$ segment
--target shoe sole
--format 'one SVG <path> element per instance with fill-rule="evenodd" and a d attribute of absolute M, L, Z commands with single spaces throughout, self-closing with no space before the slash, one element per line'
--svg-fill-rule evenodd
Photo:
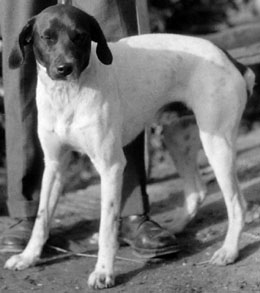
<path fill-rule="evenodd" d="M 131 241 L 124 239 L 120 238 L 120 244 L 122 244 L 129 245 L 132 249 L 133 250 L 132 253 L 136 256 L 140 258 L 147 259 L 153 258 L 160 257 L 167 255 L 175 254 L 181 251 L 180 247 L 176 243 L 176 245 L 159 249 L 153 249 L 155 250 L 149 249 L 141 249 L 134 247 L 133 243 Z"/>
<path fill-rule="evenodd" d="M 136 256 L 140 258 L 146 259 L 153 258 L 157 258 L 162 257 L 168 255 L 172 255 L 177 253 L 180 252 L 180 248 L 176 247 L 170 247 L 164 250 L 158 250 L 154 251 L 148 250 L 150 251 L 144 250 L 138 250 L 132 247 L 133 251 L 132 253 Z"/>

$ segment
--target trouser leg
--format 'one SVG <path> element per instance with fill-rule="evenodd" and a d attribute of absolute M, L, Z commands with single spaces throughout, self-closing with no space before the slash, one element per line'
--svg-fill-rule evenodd
<path fill-rule="evenodd" d="M 21 29 L 29 18 L 40 11 L 45 7 L 53 3 L 55 1 L 37 0 L 39 1 L 27 0 L 3 0 L 1 9 L 2 17 L 3 57 L 3 75 L 5 95 L 4 100 L 6 123 L 6 145 L 7 167 L 8 203 L 9 212 L 12 217 L 30 217 L 35 216 L 38 206 L 38 198 L 43 167 L 43 163 L 42 154 L 36 130 L 37 126 L 37 122 L 35 100 L 36 70 L 34 58 L 31 53 L 27 54 L 25 65 L 16 70 L 10 70 L 8 66 L 8 59 L 10 52 Z"/>
<path fill-rule="evenodd" d="M 36 77 L 35 62 L 31 54 L 27 55 L 24 66 L 19 70 L 10 72 L 7 62 L 9 53 L 20 30 L 28 18 L 50 4 L 48 1 L 18 0 L 4 0 L 3 9 L 4 15 L 2 16 L 3 24 L 2 31 L 4 39 L 4 85 L 6 90 L 5 103 L 7 122 L 6 130 L 8 177 L 9 208 L 12 217 L 34 217 L 38 206 L 38 196 L 41 182 L 43 161 L 36 132 L 36 122 L 35 91 Z M 175 240 L 169 233 L 143 214 L 148 213 L 148 199 L 145 189 L 144 144 L 144 135 L 140 134 L 129 146 L 124 149 L 127 161 L 124 177 L 122 207 L 122 214 L 124 218 L 121 223 L 121 238 L 143 257 L 150 257 L 154 255 L 169 253 L 177 250 Z M 104 7 L 99 12 L 100 19 L 97 17 L 109 39 L 114 39 L 137 32 L 136 19 L 133 20 L 131 7 L 135 8 L 135 0 L 111 0 L 107 1 L 93 0 L 91 1 L 76 1 L 80 3 L 92 3 L 94 9 Z M 0 238 L 0 252 L 22 251 L 29 238 L 24 235 L 30 235 L 31 228 L 23 224 L 17 225 L 17 229 L 11 229 Z M 111 7 L 117 4 L 117 10 L 108 17 Z M 116 33 L 114 20 L 117 20 L 117 27 L 122 29 Z M 137 215 L 139 216 L 125 217 L 129 215 Z"/>
<path fill-rule="evenodd" d="M 42 152 L 39 146 L 39 141 L 36 133 L 37 123 L 37 114 L 35 104 L 35 92 L 36 76 L 35 63 L 32 54 L 27 54 L 26 64 L 21 69 L 15 70 L 9 70 L 7 62 L 9 53 L 21 28 L 28 19 L 46 6 L 53 4 L 46 1 L 15 1 L 5 0 L 2 7 L 3 15 L 2 31 L 4 42 L 4 76 L 5 98 L 6 127 L 7 163 L 8 185 L 8 204 L 11 215 L 17 217 L 30 217 L 35 215 L 38 205 L 38 198 L 43 166 Z M 74 5 L 84 9 L 95 16 L 103 26 L 106 32 L 107 38 L 117 38 L 137 32 L 137 28 L 135 16 L 135 1 L 110 1 L 109 5 L 105 5 L 107 2 L 95 0 L 95 2 L 77 0 Z M 145 187 L 141 187 L 140 184 L 145 184 L 144 180 L 140 180 L 140 173 L 144 172 L 139 170 L 144 167 L 142 162 L 143 148 L 143 139 L 138 137 L 136 142 L 131 144 L 126 149 L 126 155 L 128 159 L 128 164 L 126 168 L 123 192 L 123 203 L 124 201 L 123 214 L 127 215 L 143 213 L 147 206 L 148 199 L 146 193 L 144 193 Z"/>
<path fill-rule="evenodd" d="M 131 215 L 141 215 L 149 212 L 149 203 L 148 196 L 146 192 L 146 176 L 145 172 L 144 151 L 144 132 L 142 132 L 134 141 L 124 148 L 124 152 L 126 157 L 127 163 L 124 174 L 123 183 L 123 188 L 122 205 L 121 216 L 123 217 Z"/>
<path fill-rule="evenodd" d="M 94 16 L 98 21 L 108 40 L 117 40 L 126 36 L 138 34 L 136 7 L 135 0 L 116 0 L 112 1 L 96 0 L 89 1 L 81 0 L 73 0 L 73 5 L 81 9 Z M 124 174 L 122 196 L 122 209 L 121 216 L 123 217 L 133 215 L 141 215 L 149 212 L 149 208 L 148 197 L 145 188 L 145 175 L 144 152 L 144 133 L 141 133 L 134 141 L 124 148 L 125 155 L 127 160 L 126 168 Z"/>

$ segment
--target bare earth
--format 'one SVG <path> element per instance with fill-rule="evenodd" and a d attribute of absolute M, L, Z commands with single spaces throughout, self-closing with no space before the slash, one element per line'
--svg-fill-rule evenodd
<path fill-rule="evenodd" d="M 183 293 L 204 292 L 260 292 L 260 221 L 257 220 L 246 226 L 240 242 L 240 257 L 235 264 L 224 267 L 211 266 L 208 261 L 215 250 L 220 247 L 224 237 L 227 225 L 226 208 L 211 170 L 207 165 L 203 152 L 200 156 L 201 169 L 209 190 L 207 198 L 194 221 L 185 229 L 184 233 L 177 236 L 182 245 L 183 251 L 166 259 L 154 259 L 147 262 L 134 256 L 129 247 L 121 247 L 116 262 L 116 287 L 106 290 L 106 292 L 179 292 Z M 97 221 L 99 213 L 99 184 L 94 184 L 85 189 L 68 192 L 61 199 L 55 217 L 50 239 L 42 259 L 42 263 L 35 267 L 19 272 L 13 272 L 2 269 L 8 255 L 0 255 L 0 293 L 37 292 L 92 292 L 87 286 L 87 279 L 89 274 L 93 269 L 96 260 L 95 256 L 97 251 L 96 241 Z M 182 192 L 182 182 L 178 177 L 170 160 L 166 160 L 154 168 L 152 174 L 153 179 L 148 188 L 151 201 L 151 214 L 154 219 L 171 231 L 174 224 L 174 212 L 177 208 Z M 247 199 L 255 203 L 260 203 L 259 191 L 260 187 L 260 131 L 258 126 L 251 131 L 240 135 L 238 142 L 238 173 L 242 189 Z M 0 231 L 12 223 L 8 218 L 0 217 Z M 66 252 L 58 252 L 56 248 L 62 248 Z M 71 251 L 82 255 L 74 255 Z M 4 182 L 2 178 L 0 184 Z"/>

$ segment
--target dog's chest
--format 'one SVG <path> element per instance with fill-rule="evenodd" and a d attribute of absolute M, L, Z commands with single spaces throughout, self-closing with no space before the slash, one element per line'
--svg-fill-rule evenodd
<path fill-rule="evenodd" d="M 57 82 L 52 84 L 52 86 L 46 86 L 46 84 L 38 84 L 37 89 L 37 98 L 38 116 L 39 124 L 46 128 L 50 131 L 55 132 L 60 138 L 60 139 L 66 143 L 69 143 L 73 139 L 74 131 L 79 125 L 82 119 L 83 111 L 87 116 L 86 109 L 88 109 L 84 107 L 84 102 L 81 91 L 79 89 L 78 85 L 72 84 L 65 82 Z"/>

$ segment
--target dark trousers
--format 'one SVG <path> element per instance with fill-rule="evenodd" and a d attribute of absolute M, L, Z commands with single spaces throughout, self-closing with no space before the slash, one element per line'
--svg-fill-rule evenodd
<path fill-rule="evenodd" d="M 5 95 L 4 100 L 6 123 L 6 143 L 7 165 L 8 205 L 10 216 L 19 218 L 26 217 L 34 217 L 37 212 L 43 167 L 43 156 L 37 134 L 37 111 L 35 101 L 36 73 L 35 59 L 31 54 L 27 54 L 25 64 L 19 69 L 11 71 L 8 67 L 8 57 L 17 37 L 23 26 L 30 17 L 38 13 L 47 6 L 55 4 L 54 0 L 2 0 L 1 17 L 2 22 L 1 26 L 3 41 L 3 75 Z M 144 134 L 142 133 L 129 145 L 124 149 L 127 161 L 127 165 L 124 174 L 122 206 L 121 216 L 126 216 L 134 214 L 142 214 L 148 211 L 149 204 L 145 188 L 144 147 Z M 127 35 L 132 35 L 137 33 L 135 6 L 134 0 L 74 0 L 73 4 L 95 16 L 99 22 L 109 40 L 115 40 Z"/>

